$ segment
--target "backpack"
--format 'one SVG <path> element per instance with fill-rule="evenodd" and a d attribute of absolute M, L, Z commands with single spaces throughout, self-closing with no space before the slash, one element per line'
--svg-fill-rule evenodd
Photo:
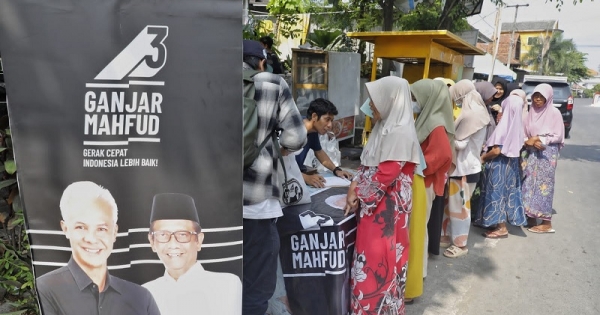
<path fill-rule="evenodd" d="M 283 158 L 280 153 L 277 129 L 272 130 L 257 147 L 258 127 L 258 112 L 256 104 L 255 95 L 256 91 L 254 81 L 254 77 L 261 72 L 254 70 L 248 70 L 244 69 L 243 74 L 243 154 L 244 170 L 248 168 L 254 163 L 260 152 L 271 138 L 273 143 L 274 149 L 283 168 L 285 180 L 283 186 L 284 192 L 288 192 L 287 181 L 287 173 L 285 169 Z"/>

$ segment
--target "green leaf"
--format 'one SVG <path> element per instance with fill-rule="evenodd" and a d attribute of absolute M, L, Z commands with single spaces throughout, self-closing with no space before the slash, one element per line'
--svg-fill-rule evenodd
<path fill-rule="evenodd" d="M 1 315 L 22 315 L 26 314 L 27 310 L 19 310 L 21 311 L 17 311 L 6 313 L 4 313 L 0 314 Z"/>
<path fill-rule="evenodd" d="M 17 171 L 17 166 L 15 161 L 13 160 L 7 160 L 4 165 L 7 173 L 12 175 L 13 174 Z"/>
<path fill-rule="evenodd" d="M 8 229 L 11 230 L 15 228 L 15 227 L 24 223 L 25 222 L 21 219 L 16 217 L 14 217 L 10 219 L 7 225 Z"/>
<path fill-rule="evenodd" d="M 21 287 L 22 284 L 20 282 L 12 280 L 3 280 L 5 281 L 1 281 L 0 283 L 10 286 L 17 287 Z"/>
<path fill-rule="evenodd" d="M 6 129 L 5 131 L 6 135 L 10 136 L 11 134 L 11 129 Z"/>
<path fill-rule="evenodd" d="M 3 188 L 4 188 L 16 183 L 18 181 L 15 179 L 9 179 L 7 180 L 1 181 L 0 184 L 0 189 Z"/>
<path fill-rule="evenodd" d="M 21 196 L 17 194 L 13 199 L 12 205 L 13 209 L 16 213 L 22 213 L 23 209 L 22 207 L 22 203 L 20 197 Z"/>

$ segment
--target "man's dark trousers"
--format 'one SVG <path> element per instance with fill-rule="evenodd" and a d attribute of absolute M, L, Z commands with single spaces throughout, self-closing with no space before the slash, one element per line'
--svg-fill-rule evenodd
<path fill-rule="evenodd" d="M 280 240 L 276 225 L 276 219 L 263 219 L 261 220 L 243 219 L 243 235 L 244 239 L 243 248 L 243 315 L 264 315 L 268 307 L 268 301 L 273 295 L 276 284 L 276 278 L 277 262 L 280 245 Z"/>

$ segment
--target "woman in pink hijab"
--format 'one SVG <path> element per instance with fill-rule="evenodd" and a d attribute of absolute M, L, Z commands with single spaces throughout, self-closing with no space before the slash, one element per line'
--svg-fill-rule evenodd
<path fill-rule="evenodd" d="M 488 105 L 490 105 L 497 91 L 496 87 L 492 83 L 485 81 L 475 83 L 476 90 L 481 96 L 483 100 L 487 110 L 490 118 L 490 122 L 487 127 L 486 141 L 493 132 L 496 127 L 495 119 L 492 114 L 491 110 Z"/>
<path fill-rule="evenodd" d="M 526 149 L 523 154 L 524 167 L 523 202 L 528 219 L 529 231 L 536 233 L 554 233 L 551 222 L 555 180 L 555 172 L 560 150 L 564 143 L 564 126 L 560 111 L 553 106 L 553 88 L 548 84 L 539 84 L 534 90 L 532 96 L 532 104 L 524 124 L 524 130 L 526 138 L 525 145 Z M 537 219 L 542 219 L 541 224 L 537 225 Z"/>
<path fill-rule="evenodd" d="M 485 227 L 496 227 L 483 235 L 488 238 L 508 238 L 507 222 L 516 226 L 526 225 L 526 220 L 521 195 L 521 183 L 519 159 L 520 151 L 523 145 L 524 134 L 522 120 L 522 111 L 523 101 L 519 96 L 511 95 L 503 101 L 504 114 L 493 133 L 486 142 L 487 150 L 481 157 L 484 166 L 481 190 L 480 208 L 476 215 L 475 224 Z"/>
<path fill-rule="evenodd" d="M 523 108 L 522 111 L 522 116 L 523 122 L 525 125 L 525 120 L 527 119 L 528 109 L 528 105 L 527 101 L 526 94 L 522 89 L 516 89 L 512 91 L 511 90 L 510 95 L 516 95 L 522 98 L 524 102 Z"/>

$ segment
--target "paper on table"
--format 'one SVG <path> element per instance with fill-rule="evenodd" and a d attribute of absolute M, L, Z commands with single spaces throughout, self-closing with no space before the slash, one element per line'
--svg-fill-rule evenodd
<path fill-rule="evenodd" d="M 325 183 L 325 187 L 347 187 L 349 186 L 351 182 L 348 180 L 344 178 L 338 177 L 325 177 L 326 182 Z"/>

